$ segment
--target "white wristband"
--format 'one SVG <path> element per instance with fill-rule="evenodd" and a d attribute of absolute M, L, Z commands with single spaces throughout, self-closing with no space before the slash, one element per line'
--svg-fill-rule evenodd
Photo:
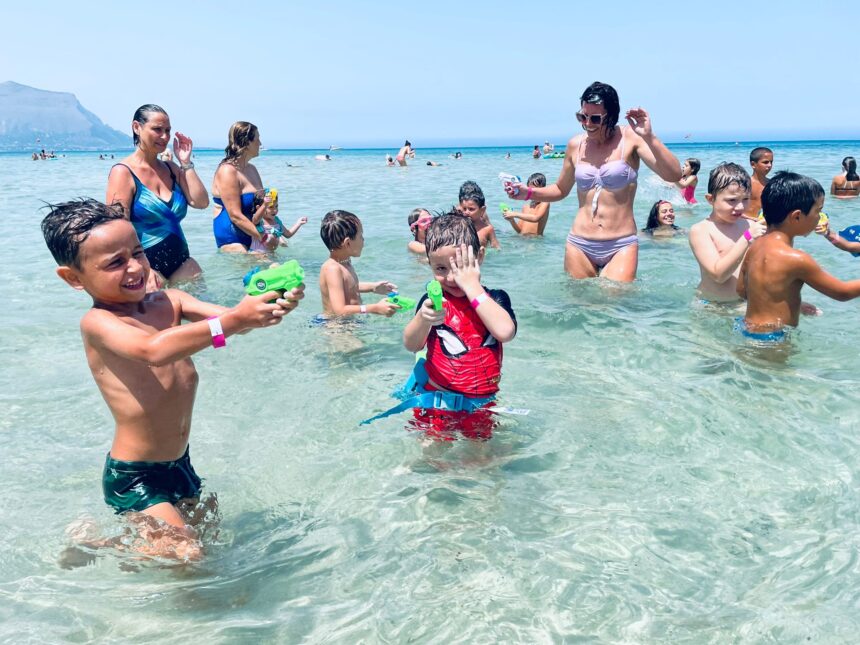
<path fill-rule="evenodd" d="M 367 306 L 363 304 L 361 305 L 360 306 L 360 313 L 363 314 L 367 314 Z"/>

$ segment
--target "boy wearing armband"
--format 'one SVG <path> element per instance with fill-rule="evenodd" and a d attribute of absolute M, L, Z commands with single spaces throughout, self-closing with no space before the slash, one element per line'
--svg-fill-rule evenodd
<path fill-rule="evenodd" d="M 143 540 L 135 549 L 143 554 L 194 561 L 202 556 L 202 545 L 192 525 L 212 506 L 199 505 L 201 482 L 190 462 L 188 440 L 198 376 L 190 356 L 210 346 L 224 347 L 228 336 L 255 328 L 277 325 L 303 296 L 303 285 L 279 297 L 277 291 L 246 298 L 230 309 L 198 300 L 175 289 L 145 293 L 150 266 L 136 233 L 121 208 L 86 199 L 52 206 L 41 227 L 47 244 L 58 265 L 57 274 L 74 289 L 85 291 L 93 298 L 93 305 L 80 322 L 86 356 L 95 381 L 116 422 L 114 439 L 106 460 L 102 481 L 105 500 L 117 513 L 128 513 Z"/>
<path fill-rule="evenodd" d="M 514 338 L 518 327 L 508 294 L 504 290 L 485 289 L 480 280 L 484 252 L 472 220 L 455 211 L 434 219 L 427 230 L 426 241 L 427 255 L 434 278 L 441 284 L 444 298 L 442 310 L 435 310 L 432 300 L 425 295 L 417 305 L 416 314 L 404 329 L 404 347 L 415 353 L 426 346 L 426 382 L 422 384 L 423 391 L 444 393 L 439 399 L 446 402 L 445 409 L 415 409 L 413 413 L 422 426 L 438 434 L 455 428 L 466 436 L 485 439 L 490 437 L 492 428 L 490 413 L 491 402 L 499 388 L 503 353 L 502 346 Z M 448 399 L 463 403 L 459 410 L 454 407 Z"/>

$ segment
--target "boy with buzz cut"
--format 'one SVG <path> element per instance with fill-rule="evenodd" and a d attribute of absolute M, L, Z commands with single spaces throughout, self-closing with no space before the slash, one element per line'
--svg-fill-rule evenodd
<path fill-rule="evenodd" d="M 802 309 L 801 290 L 805 284 L 833 299 L 844 301 L 860 296 L 860 279 L 844 282 L 825 272 L 810 255 L 793 247 L 794 237 L 808 235 L 818 227 L 825 196 L 824 188 L 814 179 L 790 172 L 779 172 L 770 180 L 762 193 L 762 204 L 769 231 L 752 246 L 744 261 L 737 287 L 738 294 L 748 301 L 742 334 L 760 340 L 780 340 L 785 334 L 785 326 L 796 326 Z"/>
<path fill-rule="evenodd" d="M 766 147 L 756 147 L 750 153 L 750 165 L 752 169 L 750 199 L 746 211 L 747 217 L 757 218 L 761 212 L 761 193 L 769 181 L 767 175 L 772 171 L 774 155 L 772 150 Z"/>
<path fill-rule="evenodd" d="M 244 299 L 232 309 L 200 301 L 181 291 L 170 289 L 146 294 L 150 267 L 137 235 L 121 208 L 86 199 L 54 205 L 41 224 L 47 245 L 58 264 L 57 274 L 74 289 L 88 292 L 94 303 L 79 323 L 87 360 L 94 378 L 117 424 L 103 474 L 104 500 L 118 513 L 131 513 L 145 544 L 137 549 L 145 554 L 188 560 L 201 558 L 203 548 L 192 525 L 204 509 L 198 507 L 201 485 L 189 458 L 189 432 L 198 377 L 190 356 L 208 346 L 225 347 L 227 337 L 254 328 L 278 324 L 303 296 L 303 285 L 279 297 L 277 291 Z"/>
<path fill-rule="evenodd" d="M 358 314 L 374 314 L 390 317 L 401 308 L 385 299 L 369 305 L 362 304 L 361 293 L 373 293 L 386 295 L 397 289 L 396 285 L 388 281 L 370 282 L 360 282 L 351 262 L 352 257 L 360 257 L 364 246 L 363 227 L 358 217 L 350 212 L 339 210 L 333 210 L 325 215 L 321 224 L 320 236 L 330 252 L 329 259 L 322 264 L 319 280 L 324 316 L 336 316 L 340 317 Z"/>
<path fill-rule="evenodd" d="M 737 278 L 743 258 L 755 239 L 764 234 L 766 228 L 763 223 L 745 217 L 750 191 L 750 176 L 737 164 L 724 162 L 713 169 L 709 177 L 706 199 L 713 209 L 708 218 L 699 222 L 691 227 L 689 237 L 690 246 L 700 267 L 701 277 L 697 292 L 700 299 L 705 302 L 738 302 L 738 296 L 736 290 Z"/>
<path fill-rule="evenodd" d="M 451 407 L 450 401 L 445 410 L 415 409 L 415 417 L 429 426 L 429 430 L 444 431 L 452 420 L 464 435 L 487 439 L 493 425 L 486 409 L 499 389 L 503 353 L 502 346 L 514 338 L 518 327 L 508 294 L 504 290 L 486 289 L 481 283 L 481 265 L 485 254 L 472 219 L 454 211 L 433 219 L 428 229 L 425 242 L 430 266 L 434 279 L 441 284 L 444 300 L 442 309 L 437 311 L 426 293 L 417 305 L 416 314 L 403 331 L 404 345 L 409 351 L 417 352 L 426 346 L 426 382 L 421 384 L 425 392 L 453 393 L 467 405 Z"/>

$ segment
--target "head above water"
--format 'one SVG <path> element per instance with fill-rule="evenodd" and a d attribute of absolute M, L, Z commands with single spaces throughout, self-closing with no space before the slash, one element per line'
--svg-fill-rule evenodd
<path fill-rule="evenodd" d="M 766 147 L 755 147 L 750 153 L 750 163 L 755 164 L 759 162 L 767 154 L 773 155 L 773 151 Z"/>
<path fill-rule="evenodd" d="M 125 218 L 124 209 L 120 204 L 108 206 L 96 200 L 84 198 L 48 206 L 50 211 L 40 224 L 46 244 L 58 265 L 81 268 L 79 257 L 81 246 L 89 236 L 92 230 L 103 224 L 116 220 Z"/>
<path fill-rule="evenodd" d="M 479 208 L 485 206 L 485 197 L 483 191 L 476 182 L 470 180 L 463 183 L 460 188 L 458 197 L 460 203 L 467 201 L 473 201 L 477 204 Z"/>
<path fill-rule="evenodd" d="M 602 125 L 606 131 L 606 136 L 612 136 L 616 127 L 620 113 L 620 103 L 618 95 L 615 89 L 611 86 L 607 84 L 599 82 L 594 82 L 585 89 L 580 98 L 581 103 L 581 107 L 586 104 L 600 105 L 604 108 L 606 115 L 602 121 Z"/>
<path fill-rule="evenodd" d="M 168 116 L 166 111 L 160 106 L 153 104 L 146 104 L 139 107 L 135 112 L 133 116 L 133 122 L 140 124 L 141 127 L 146 124 L 154 114 L 161 114 Z M 140 138 L 134 127 L 132 127 L 133 142 L 136 147 L 140 143 Z"/>
<path fill-rule="evenodd" d="M 857 181 L 860 177 L 857 172 L 857 164 L 855 158 L 851 156 L 846 156 L 842 162 L 842 166 L 846 173 L 846 181 Z"/>
<path fill-rule="evenodd" d="M 420 231 L 424 231 L 428 227 L 432 220 L 432 214 L 427 209 L 421 208 L 415 208 L 410 213 L 408 217 L 408 223 L 415 239 L 417 239 Z"/>
<path fill-rule="evenodd" d="M 427 255 L 445 246 L 459 246 L 464 244 L 472 247 L 476 255 L 480 252 L 480 241 L 474 225 L 471 219 L 452 208 L 449 212 L 435 217 L 427 229 L 425 242 Z"/>
<path fill-rule="evenodd" d="M 257 127 L 253 123 L 242 121 L 236 121 L 230 128 L 228 132 L 228 144 L 225 148 L 225 155 L 221 162 L 236 165 L 243 156 L 254 141 L 258 140 L 259 134 Z"/>
<path fill-rule="evenodd" d="M 650 231 L 658 228 L 663 224 L 660 220 L 660 215 L 661 211 L 666 212 L 669 210 L 674 210 L 672 204 L 665 200 L 660 200 L 654 203 L 649 213 L 649 216 L 645 228 L 646 231 Z"/>
<path fill-rule="evenodd" d="M 350 212 L 342 210 L 333 210 L 325 215 L 321 223 L 320 236 L 327 248 L 331 251 L 339 249 L 348 238 L 355 240 L 362 225 L 359 218 Z"/>
<path fill-rule="evenodd" d="M 546 176 L 542 173 L 536 172 L 529 176 L 527 183 L 528 186 L 537 187 L 546 187 Z"/>
<path fill-rule="evenodd" d="M 821 184 L 812 178 L 788 171 L 780 171 L 774 175 L 763 189 L 761 197 L 762 209 L 768 226 L 779 226 L 793 211 L 798 210 L 805 215 L 809 213 L 818 200 L 824 197 L 825 192 Z"/>
<path fill-rule="evenodd" d="M 730 185 L 735 184 L 740 187 L 743 191 L 749 193 L 751 190 L 751 180 L 749 174 L 739 164 L 728 162 L 723 162 L 717 166 L 710 172 L 707 190 L 708 194 L 716 197 L 718 193 L 728 188 Z"/>
<path fill-rule="evenodd" d="M 690 166 L 690 174 L 696 177 L 701 168 L 701 163 L 699 159 L 695 158 L 688 158 L 684 161 Z"/>

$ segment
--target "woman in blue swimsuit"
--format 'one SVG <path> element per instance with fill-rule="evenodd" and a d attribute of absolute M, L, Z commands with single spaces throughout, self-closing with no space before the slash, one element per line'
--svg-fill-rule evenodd
<path fill-rule="evenodd" d="M 173 144 L 175 157 L 180 163 L 159 161 L 159 155 L 166 151 L 170 141 L 171 127 L 169 117 L 163 108 L 149 103 L 138 108 L 133 117 L 132 130 L 136 150 L 110 170 L 106 199 L 107 204 L 120 203 L 125 209 L 137 233 L 152 269 L 148 291 L 160 288 L 167 281 L 179 281 L 191 279 L 201 273 L 200 266 L 190 255 L 180 223 L 186 214 L 188 206 L 199 209 L 207 208 L 209 202 L 208 194 L 191 161 L 193 146 L 191 139 L 177 131 Z"/>
<path fill-rule="evenodd" d="M 224 252 L 247 252 L 253 240 L 261 241 L 262 236 L 252 219 L 259 220 L 269 203 L 263 201 L 263 183 L 257 170 L 249 161 L 259 155 L 260 139 L 257 127 L 249 122 L 240 121 L 233 124 L 228 132 L 228 144 L 225 150 L 225 156 L 217 168 L 212 185 L 212 191 L 215 210 L 213 229 L 217 246 Z M 275 244 L 268 250 L 272 250 L 278 245 L 278 239 L 268 240 L 268 245 Z"/>
<path fill-rule="evenodd" d="M 646 111 L 640 108 L 628 110 L 625 115 L 630 127 L 617 127 L 620 109 L 617 91 L 608 85 L 596 81 L 582 93 L 580 111 L 575 114 L 585 133 L 571 138 L 568 143 L 561 172 L 555 184 L 542 188 L 530 188 L 522 184 L 506 185 L 509 196 L 515 199 L 554 202 L 566 198 L 575 185 L 579 201 L 579 208 L 568 237 L 565 255 L 565 270 L 575 279 L 602 276 L 613 280 L 629 282 L 635 279 L 638 260 L 638 240 L 633 208 L 639 164 L 641 160 L 664 180 L 673 183 L 681 178 L 680 162 L 652 132 L 650 119 Z"/>

